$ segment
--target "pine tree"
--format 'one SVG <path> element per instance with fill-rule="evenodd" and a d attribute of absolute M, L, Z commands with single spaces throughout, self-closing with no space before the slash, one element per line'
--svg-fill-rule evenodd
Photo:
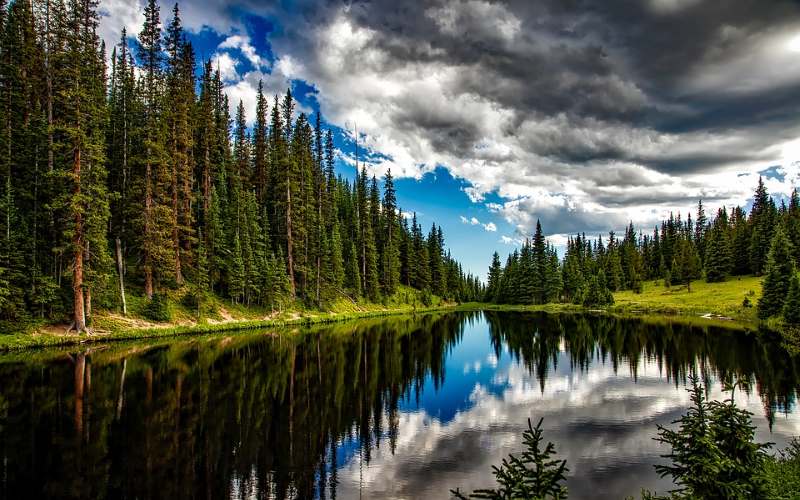
<path fill-rule="evenodd" d="M 155 0 L 149 0 L 145 10 L 145 23 L 139 35 L 140 57 L 143 75 L 141 81 L 144 111 L 144 149 L 143 156 L 140 160 L 144 167 L 142 183 L 139 187 L 143 193 L 144 203 L 143 213 L 140 214 L 141 236 L 140 244 L 143 256 L 144 290 L 148 299 L 152 298 L 156 281 L 174 278 L 175 253 L 173 236 L 174 216 L 171 197 L 168 191 L 171 179 L 165 156 L 163 140 L 165 136 L 162 115 L 162 97 L 161 92 L 163 77 L 160 14 L 159 7 Z"/>
<path fill-rule="evenodd" d="M 795 264 L 800 268 L 800 196 L 796 187 L 792 192 L 787 212 L 785 218 L 785 225 L 787 236 L 794 249 Z"/>
<path fill-rule="evenodd" d="M 502 268 L 498 252 L 494 252 L 491 265 L 488 272 L 488 280 L 485 300 L 488 302 L 499 302 L 499 290 L 502 278 Z"/>
<path fill-rule="evenodd" d="M 566 461 L 555 459 L 555 446 L 549 442 L 542 448 L 543 439 L 542 420 L 534 427 L 528 419 L 528 428 L 523 435 L 524 443 L 527 448 L 520 456 L 511 455 L 503 460 L 499 467 L 493 467 L 498 488 L 480 489 L 467 496 L 463 494 L 457 489 L 450 492 L 458 499 L 465 500 L 472 498 L 507 499 L 530 499 L 543 500 L 547 499 L 558 500 L 566 499 L 568 494 L 567 487 L 562 484 L 566 481 L 566 475 L 569 470 L 566 466 Z"/>
<path fill-rule="evenodd" d="M 706 234 L 707 218 L 706 218 L 702 200 L 698 201 L 696 220 L 693 237 L 693 242 L 697 250 L 701 263 L 705 263 L 706 253 Z"/>
<path fill-rule="evenodd" d="M 762 295 L 758 303 L 758 317 L 764 319 L 781 314 L 788 294 L 791 280 L 795 273 L 792 248 L 782 228 L 779 227 L 776 231 L 771 243 L 765 270 L 765 277 L 762 283 Z"/>
<path fill-rule="evenodd" d="M 789 289 L 783 309 L 783 317 L 785 322 L 791 325 L 797 326 L 800 325 L 800 274 L 796 273 L 791 278 Z"/>
<path fill-rule="evenodd" d="M 70 61 L 63 72 L 66 80 L 59 96 L 62 112 L 58 125 L 60 133 L 59 150 L 63 156 L 65 168 L 61 172 L 66 190 L 56 203 L 65 213 L 69 222 L 64 226 L 64 236 L 72 256 L 73 327 L 79 332 L 87 329 L 87 317 L 91 316 L 91 288 L 103 280 L 104 270 L 109 264 L 105 231 L 109 215 L 105 163 L 105 92 L 104 55 L 96 33 L 98 18 L 94 2 L 75 0 L 70 5 L 66 60 Z"/>
<path fill-rule="evenodd" d="M 546 303 L 545 290 L 545 284 L 546 280 L 545 276 L 546 264 L 546 242 L 540 222 L 537 218 L 536 227 L 532 243 L 531 254 L 532 264 L 530 268 L 532 275 L 532 287 L 531 292 L 534 303 L 541 304 Z"/>
<path fill-rule="evenodd" d="M 228 266 L 230 270 L 230 288 L 229 292 L 233 301 L 237 303 L 241 301 L 246 290 L 246 279 L 244 261 L 242 254 L 242 249 L 238 231 L 234 236 L 232 252 Z"/>
<path fill-rule="evenodd" d="M 758 185 L 753 200 L 753 205 L 750 216 L 750 224 L 752 228 L 752 232 L 749 253 L 752 272 L 757 275 L 761 275 L 765 269 L 767 261 L 767 254 L 769 250 L 773 232 L 773 223 L 772 210 L 774 207 L 764 184 L 762 177 L 759 177 Z"/>
<path fill-rule="evenodd" d="M 255 123 L 253 129 L 253 183 L 258 201 L 262 205 L 267 202 L 267 187 L 269 166 L 268 163 L 268 145 L 267 100 L 263 92 L 263 81 L 259 80 L 257 95 L 256 112 Z"/>
<path fill-rule="evenodd" d="M 689 240 L 682 239 L 677 242 L 676 251 L 672 261 L 671 272 L 671 277 L 674 281 L 686 284 L 687 291 L 691 291 L 691 281 L 700 277 L 700 260 L 696 250 Z"/>
<path fill-rule="evenodd" d="M 329 254 L 327 260 L 329 262 L 330 272 L 327 280 L 337 292 L 343 287 L 345 270 L 343 256 L 343 245 L 339 229 L 338 221 L 334 220 L 329 248 Z"/>
<path fill-rule="evenodd" d="M 400 228 L 398 224 L 396 194 L 391 170 L 387 170 L 384 179 L 384 192 L 382 208 L 383 243 L 384 247 L 382 253 L 382 283 L 383 293 L 388 296 L 393 295 L 400 278 L 400 265 L 399 234 Z"/>
<path fill-rule="evenodd" d="M 711 230 L 706 251 L 705 267 L 706 279 L 707 282 L 719 282 L 724 281 L 725 277 L 729 274 L 732 268 L 732 259 L 730 242 L 729 242 L 725 225 L 721 222 L 716 220 Z"/>

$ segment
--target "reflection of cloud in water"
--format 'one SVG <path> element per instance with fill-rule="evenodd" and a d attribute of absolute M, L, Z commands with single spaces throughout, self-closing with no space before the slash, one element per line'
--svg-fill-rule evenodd
<path fill-rule="evenodd" d="M 469 396 L 471 406 L 459 412 L 448 423 L 429 417 L 424 410 L 402 412 L 399 418 L 399 433 L 394 456 L 387 445 L 373 451 L 371 461 L 362 468 L 357 454 L 340 471 L 338 493 L 341 498 L 356 497 L 361 483 L 363 496 L 371 498 L 448 498 L 450 489 L 456 487 L 468 490 L 492 484 L 491 467 L 507 454 L 521 450 L 521 435 L 528 419 L 544 418 L 545 438 L 556 443 L 559 457 L 568 460 L 570 498 L 622 498 L 626 495 L 637 495 L 642 487 L 664 491 L 670 484 L 658 478 L 652 466 L 667 449 L 654 440 L 657 424 L 668 425 L 682 414 L 689 403 L 689 396 L 682 385 L 678 387 L 661 374 L 656 364 L 643 359 L 638 363 L 636 383 L 627 364 L 620 365 L 616 375 L 610 363 L 594 362 L 586 372 L 570 369 L 567 362 L 550 372 L 543 392 L 537 379 L 518 363 L 500 364 L 491 380 L 491 384 L 505 387 L 498 395 L 477 381 Z M 754 413 L 758 440 L 775 442 L 782 448 L 791 436 L 800 434 L 800 419 L 795 415 L 777 417 L 770 435 L 759 396 L 737 391 L 737 403 Z M 711 397 L 719 400 L 724 397 L 720 384 L 713 383 Z M 499 365 L 488 360 L 486 368 Z"/>

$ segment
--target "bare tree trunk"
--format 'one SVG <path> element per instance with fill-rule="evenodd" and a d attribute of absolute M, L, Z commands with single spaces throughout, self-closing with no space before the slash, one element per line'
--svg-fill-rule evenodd
<path fill-rule="evenodd" d="M 86 328 L 83 287 L 84 246 L 84 233 L 82 212 L 78 209 L 74 214 L 74 219 L 75 225 L 74 229 L 73 242 L 74 263 L 73 270 L 73 321 L 75 330 L 79 333 L 87 329 Z M 73 153 L 73 173 L 75 185 L 73 193 L 76 198 L 81 194 L 81 183 L 80 179 L 81 171 L 81 155 L 80 148 L 75 147 Z"/>
<path fill-rule="evenodd" d="M 121 241 L 118 236 L 115 241 L 115 245 L 116 261 L 119 283 L 119 288 L 122 307 L 122 313 L 124 316 L 127 315 L 127 310 L 125 294 L 124 281 L 123 260 L 122 258 Z"/>

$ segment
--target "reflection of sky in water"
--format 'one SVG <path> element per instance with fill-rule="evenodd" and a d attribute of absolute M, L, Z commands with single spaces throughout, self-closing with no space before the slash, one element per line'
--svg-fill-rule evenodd
<path fill-rule="evenodd" d="M 667 449 L 654 441 L 658 424 L 667 425 L 682 414 L 689 403 L 689 396 L 682 384 L 679 388 L 661 372 L 656 363 L 642 359 L 636 368 L 636 382 L 629 364 L 621 363 L 615 374 L 612 363 L 595 358 L 586 371 L 578 367 L 571 368 L 568 354 L 562 348 L 554 367 L 551 359 L 543 391 L 537 377 L 510 356 L 504 345 L 498 359 L 491 344 L 487 322 L 481 320 L 466 324 L 463 339 L 447 356 L 444 383 L 438 390 L 429 376 L 418 398 L 414 394 L 400 403 L 399 428 L 395 453 L 385 446 L 372 450 L 370 464 L 362 463 L 356 442 L 342 443 L 340 448 L 338 498 L 395 498 L 449 498 L 449 489 L 457 487 L 466 490 L 492 485 L 491 466 L 507 454 L 521 450 L 521 436 L 529 417 L 535 421 L 544 417 L 545 439 L 555 442 L 559 457 L 567 460 L 570 471 L 568 484 L 571 499 L 620 499 L 628 495 L 638 495 L 642 487 L 664 491 L 671 485 L 656 475 L 652 466 Z M 800 434 L 800 419 L 797 414 L 778 414 L 770 434 L 761 401 L 755 391 L 749 396 L 739 391 L 736 397 L 738 403 L 753 412 L 759 441 L 772 441 L 781 449 L 791 437 Z M 720 385 L 714 382 L 711 394 L 714 399 L 724 398 Z"/>

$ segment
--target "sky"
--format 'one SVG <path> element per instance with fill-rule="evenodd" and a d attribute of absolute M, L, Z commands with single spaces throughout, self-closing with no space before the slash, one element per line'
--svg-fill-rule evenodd
<path fill-rule="evenodd" d="M 213 60 L 220 69 L 233 110 L 241 99 L 252 122 L 258 81 L 272 94 L 292 88 L 301 112 L 321 113 L 324 125 L 334 130 L 338 173 L 353 178 L 356 135 L 368 170 L 379 176 L 392 169 L 402 211 L 416 214 L 427 231 L 433 222 L 442 225 L 451 253 L 471 271 L 484 277 L 493 252 L 508 253 L 533 231 L 538 218 L 551 242 L 562 249 L 569 234 L 619 232 L 629 223 L 646 232 L 670 213 L 693 211 L 699 198 L 712 211 L 722 206 L 746 205 L 761 174 L 773 196 L 788 196 L 800 177 L 800 85 L 800 2 L 775 0 L 559 0 L 399 2 L 395 0 L 347 1 L 183 0 L 180 15 L 200 58 Z M 118 42 L 123 26 L 132 35 L 141 30 L 143 0 L 100 0 L 101 34 L 109 47 Z M 162 23 L 171 17 L 173 3 L 161 3 Z"/>

